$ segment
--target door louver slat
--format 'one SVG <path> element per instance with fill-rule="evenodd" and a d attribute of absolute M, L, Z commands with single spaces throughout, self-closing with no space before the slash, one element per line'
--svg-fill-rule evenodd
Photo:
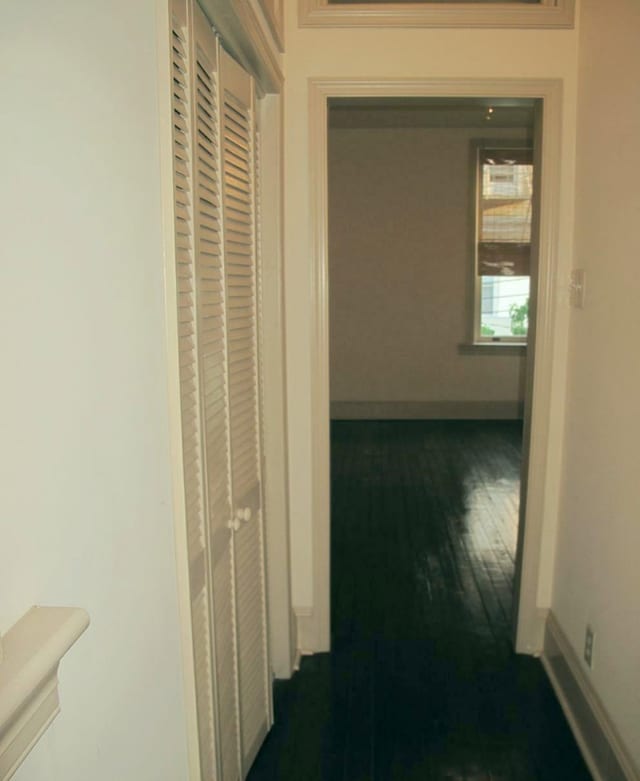
<path fill-rule="evenodd" d="M 193 180 L 191 173 L 189 62 L 187 39 L 187 12 L 185 3 L 175 0 L 172 9 L 172 87 L 174 210 L 175 220 L 178 340 L 180 384 L 185 513 L 189 562 L 192 637 L 201 774 L 203 779 L 214 779 L 216 772 L 215 734 L 213 690 L 213 673 L 211 659 L 211 635 L 203 474 L 203 458 L 201 442 L 201 424 L 198 394 L 198 371 L 194 255 L 192 204 Z"/>
<path fill-rule="evenodd" d="M 171 93 L 174 202 L 175 277 L 186 551 L 188 556 L 193 662 L 201 781 L 239 781 L 245 777 L 272 720 L 266 625 L 264 537 L 262 506 L 256 214 L 256 149 L 252 78 L 223 51 L 196 0 L 171 0 Z M 239 521 L 248 507 L 252 511 L 250 521 Z"/>
<path fill-rule="evenodd" d="M 219 733 L 221 781 L 235 781 L 240 775 L 240 764 L 238 682 L 233 557 L 230 532 L 227 527 L 231 514 L 231 498 L 226 339 L 224 272 L 222 247 L 221 204 L 219 177 L 218 90 L 217 46 L 214 35 L 200 9 L 196 7 L 194 48 L 196 65 L 193 84 L 195 99 L 194 119 L 196 158 L 195 172 L 196 264 L 198 303 L 199 349 L 206 463 L 206 484 L 208 504 L 208 525 L 213 587 L 214 647 Z"/>
<path fill-rule="evenodd" d="M 256 267 L 254 131 L 253 102 L 250 83 L 236 64 L 227 57 L 221 60 L 222 96 L 222 173 L 227 311 L 229 406 L 232 453 L 231 465 L 234 507 L 250 506 L 254 515 L 234 537 L 239 674 L 243 769 L 249 766 L 269 726 L 270 714 L 266 644 L 264 573 L 259 451 Z"/>

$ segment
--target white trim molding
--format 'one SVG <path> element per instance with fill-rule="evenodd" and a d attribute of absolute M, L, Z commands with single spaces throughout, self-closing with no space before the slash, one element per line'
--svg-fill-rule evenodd
<path fill-rule="evenodd" d="M 547 619 L 542 662 L 589 769 L 596 781 L 640 781 L 640 774 L 595 690 L 554 614 L 550 612 Z"/>
<path fill-rule="evenodd" d="M 296 659 L 294 665 L 294 669 L 298 669 L 300 657 L 314 653 L 317 649 L 317 637 L 316 622 L 314 618 L 314 611 L 312 607 L 294 607 L 293 612 L 295 617 L 296 629 Z"/>
<path fill-rule="evenodd" d="M 81 608 L 57 607 L 33 607 L 3 636 L 3 657 L 0 667 L 0 781 L 8 781 L 60 710 L 57 672 L 62 657 L 89 625 L 89 615 Z"/>
<path fill-rule="evenodd" d="M 529 420 L 531 433 L 527 474 L 527 487 L 523 518 L 516 635 L 516 651 L 537 655 L 542 651 L 544 622 L 540 620 L 538 599 L 543 536 L 545 496 L 552 491 L 546 469 L 559 434 L 552 441 L 548 411 L 552 394 L 554 341 L 556 334 L 558 233 L 558 204 L 560 196 L 562 105 L 562 82 L 558 79 L 409 79 L 405 80 L 309 79 L 311 256 L 312 270 L 312 339 L 310 349 L 312 404 L 311 448 L 312 452 L 313 630 L 308 636 L 314 643 L 310 650 L 325 651 L 330 647 L 330 499 L 329 434 L 330 404 L 329 387 L 327 141 L 328 99 L 336 97 L 386 97 L 527 98 L 540 99 L 544 105 L 542 127 L 540 216 L 535 337 L 531 340 L 529 361 L 535 360 L 535 372 L 529 372 L 527 395 L 532 401 L 525 406 L 525 422 Z"/>
<path fill-rule="evenodd" d="M 270 2 L 267 0 L 257 0 L 257 3 L 268 25 L 271 34 L 277 46 L 279 52 L 284 52 L 284 42 L 283 35 L 284 31 L 283 4 L 280 0 Z"/>
<path fill-rule="evenodd" d="M 210 23 L 220 36 L 225 48 L 256 80 L 259 96 L 270 93 L 279 94 L 283 83 L 282 67 L 278 52 L 281 42 L 274 39 L 261 23 L 256 10 L 249 0 L 197 0 Z"/>
<path fill-rule="evenodd" d="M 415 27 L 516 28 L 570 28 L 574 26 L 575 0 L 543 0 L 539 3 L 489 3 L 473 2 L 448 4 L 426 0 L 410 3 L 331 3 L 327 0 L 299 0 L 299 27 Z"/>
<path fill-rule="evenodd" d="M 288 461 L 287 441 L 286 372 L 284 314 L 284 291 L 282 239 L 283 231 L 283 104 L 281 96 L 267 95 L 257 103 L 260 126 L 260 208 L 258 216 L 260 231 L 260 299 L 261 371 L 263 403 L 264 492 L 265 496 L 268 600 L 270 655 L 276 678 L 290 678 L 294 668 L 296 640 L 291 606 Z"/>

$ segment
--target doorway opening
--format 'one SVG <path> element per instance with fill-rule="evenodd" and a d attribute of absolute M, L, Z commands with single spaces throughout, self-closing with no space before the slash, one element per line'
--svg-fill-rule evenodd
<path fill-rule="evenodd" d="M 420 481 L 425 474 L 440 473 L 456 489 L 462 474 L 450 466 L 471 461 L 473 450 L 496 450 L 472 421 L 459 421 L 452 458 L 441 459 L 442 446 L 424 452 L 425 429 L 433 442 L 443 434 L 443 421 L 417 421 L 395 420 L 391 426 L 406 429 L 389 437 L 387 421 L 377 421 L 359 438 L 355 434 L 362 421 L 348 422 L 338 436 L 336 473 L 345 479 L 332 498 L 330 492 L 330 307 L 328 166 L 330 105 L 335 98 L 459 98 L 530 99 L 536 102 L 534 137 L 545 141 L 534 144 L 538 205 L 532 231 L 532 287 L 535 293 L 530 309 L 524 418 L 521 505 L 524 522 L 519 525 L 518 591 L 512 600 L 518 607 L 516 649 L 529 655 L 541 650 L 545 619 L 539 605 L 539 590 L 548 586 L 549 563 L 543 549 L 545 502 L 553 501 L 554 484 L 545 471 L 559 438 L 547 415 L 553 383 L 552 356 L 556 283 L 554 277 L 559 187 L 561 84 L 554 80 L 464 81 L 448 80 L 379 81 L 338 79 L 310 81 L 310 160 L 313 282 L 312 299 L 313 332 L 311 341 L 313 609 L 298 622 L 299 646 L 319 653 L 303 658 L 299 673 L 276 689 L 276 711 L 283 714 L 253 771 L 255 778 L 319 778 L 528 777 L 532 770 L 545 779 L 589 778 L 537 659 L 512 654 L 511 643 L 504 643 L 499 656 L 477 656 L 474 637 L 443 644 L 439 628 L 408 612 L 418 622 L 408 627 L 405 609 L 382 611 L 391 625 L 389 633 L 367 633 L 366 620 L 377 621 L 375 600 L 387 598 L 386 583 L 406 571 L 401 564 L 422 548 L 409 538 L 375 556 L 356 547 L 353 565 L 366 575 L 372 599 L 357 615 L 365 631 L 354 632 L 350 642 L 338 637 L 332 649 L 330 635 L 331 499 L 351 517 L 364 511 L 383 519 L 392 514 L 401 521 L 412 513 L 423 514 L 431 493 Z M 496 423 L 497 439 L 508 444 L 503 456 L 512 472 L 520 439 L 517 420 Z M 359 479 L 365 490 L 352 490 L 365 447 L 369 463 Z M 402 484 L 404 495 L 384 485 L 388 478 Z M 410 587 L 405 592 L 410 600 L 417 592 Z M 450 616 L 442 614 L 443 627 Z M 434 582 L 423 582 L 426 591 Z"/>
<path fill-rule="evenodd" d="M 532 234 L 538 246 L 532 247 L 532 277 L 537 299 L 529 313 L 528 354 L 525 382 L 521 511 L 514 603 L 517 607 L 515 646 L 518 653 L 535 654 L 542 650 L 546 616 L 541 596 L 548 590 L 551 568 L 544 532 L 554 519 L 547 517 L 557 498 L 557 487 L 548 468 L 554 461 L 561 434 L 548 414 L 555 383 L 553 356 L 557 283 L 555 277 L 559 214 L 562 110 L 561 105 L 562 84 L 556 79 L 432 79 L 420 80 L 322 79 L 309 82 L 310 105 L 309 122 L 313 284 L 312 295 L 313 328 L 310 355 L 312 424 L 311 437 L 312 469 L 313 610 L 305 624 L 305 646 L 316 651 L 330 650 L 330 437 L 329 330 L 328 183 L 327 177 L 329 101 L 339 98 L 430 98 L 457 99 L 536 100 L 534 138 L 544 139 L 544 143 L 534 143 L 534 168 L 539 172 L 537 222 Z"/>
<path fill-rule="evenodd" d="M 337 98 L 328 103 L 328 249 L 332 479 L 331 563 L 332 597 L 332 647 L 359 630 L 403 632 L 401 622 L 426 621 L 437 627 L 442 614 L 456 621 L 452 631 L 458 637 L 487 635 L 506 645 L 517 621 L 514 592 L 529 310 L 535 311 L 534 238 L 534 156 L 541 139 L 535 137 L 538 100 L 481 98 Z M 366 569 L 385 582 L 382 593 L 369 588 Z"/>

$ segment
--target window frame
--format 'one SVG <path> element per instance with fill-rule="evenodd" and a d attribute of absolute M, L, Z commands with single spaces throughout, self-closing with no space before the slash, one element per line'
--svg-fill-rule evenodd
<path fill-rule="evenodd" d="M 470 235 L 471 283 L 470 345 L 473 350 L 477 349 L 483 352 L 489 351 L 502 354 L 507 348 L 525 349 L 527 345 L 529 334 L 496 337 L 492 336 L 482 336 L 481 327 L 482 277 L 478 273 L 478 242 L 480 223 L 480 201 L 482 189 L 482 172 L 480 162 L 481 151 L 489 149 L 498 151 L 525 150 L 534 154 L 533 142 L 525 140 L 480 138 L 471 140 L 471 160 Z M 531 295 L 531 272 L 530 275 L 530 297 Z"/>

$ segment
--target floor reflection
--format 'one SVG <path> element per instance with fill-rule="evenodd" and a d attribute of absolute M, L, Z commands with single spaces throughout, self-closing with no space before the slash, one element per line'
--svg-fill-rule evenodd
<path fill-rule="evenodd" d="M 360 780 L 437 781 L 465 780 L 586 781 L 589 777 L 537 659 L 513 656 L 510 639 L 521 455 L 521 426 L 518 422 L 436 421 L 344 421 L 332 425 L 332 653 L 306 658 L 294 680 L 277 685 L 277 723 L 257 761 L 249 779 L 356 781 Z"/>

